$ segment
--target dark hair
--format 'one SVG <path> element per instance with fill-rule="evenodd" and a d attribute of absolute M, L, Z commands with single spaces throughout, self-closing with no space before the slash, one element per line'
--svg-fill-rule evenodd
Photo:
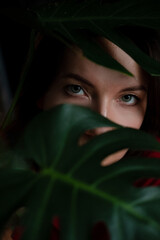
<path fill-rule="evenodd" d="M 37 101 L 43 96 L 50 86 L 58 72 L 60 64 L 63 58 L 64 52 L 67 47 L 63 43 L 56 39 L 52 37 L 47 36 L 43 36 L 38 48 L 34 57 L 32 66 L 29 72 L 23 88 L 23 90 L 18 102 L 17 107 L 17 113 L 14 124 L 14 128 L 17 136 L 17 132 L 24 127 L 37 113 L 41 111 L 37 106 Z M 153 77 L 146 73 L 145 72 L 147 78 L 149 87 L 148 96 L 148 102 L 147 109 L 143 123 L 141 127 L 145 131 L 157 136 L 160 136 L 160 113 L 159 109 L 160 103 L 160 77 Z M 143 51 L 148 55 L 160 61 L 160 55 L 159 36 L 157 32 L 153 30 L 137 27 L 124 27 L 120 30 L 126 35 Z"/>
<path fill-rule="evenodd" d="M 21 95 L 18 102 L 18 114 L 21 119 L 22 122 L 27 122 L 35 115 L 36 115 L 39 110 L 37 106 L 37 102 L 44 94 L 46 92 L 53 81 L 58 72 L 60 64 L 62 60 L 66 46 L 58 40 L 52 37 L 46 36 L 42 36 L 42 38 L 40 44 L 39 44 L 34 56 L 32 65 L 27 75 L 26 81 L 25 81 Z"/>
<path fill-rule="evenodd" d="M 49 36 L 45 36 L 40 34 L 40 42 L 37 47 L 35 51 L 31 66 L 28 72 L 20 95 L 16 106 L 14 114 L 14 118 L 10 125 L 6 127 L 4 139 L 5 137 L 9 144 L 14 145 L 16 141 L 21 135 L 25 127 L 31 119 L 41 111 L 38 107 L 37 104 L 38 99 L 40 99 L 48 89 L 57 73 L 66 48 L 66 46 L 60 41 L 54 38 Z"/>
<path fill-rule="evenodd" d="M 148 73 L 144 72 L 145 77 L 148 82 L 148 86 L 149 92 L 148 90 L 147 108 L 144 119 L 141 129 L 152 134 L 156 136 L 160 136 L 160 108 L 159 110 L 160 102 L 160 76 L 152 76 Z M 160 37 L 159 32 L 152 29 L 137 27 L 131 27 L 129 28 L 125 28 L 123 29 L 126 35 L 128 35 L 131 40 L 144 52 L 152 58 L 160 62 Z"/>

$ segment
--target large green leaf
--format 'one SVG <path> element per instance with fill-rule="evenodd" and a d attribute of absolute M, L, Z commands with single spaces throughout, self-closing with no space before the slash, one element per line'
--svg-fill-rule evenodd
<path fill-rule="evenodd" d="M 86 30 L 94 34 L 98 34 L 109 38 L 128 53 L 134 59 L 148 72 L 153 75 L 160 75 L 160 63 L 148 57 L 130 41 L 123 36 L 120 36 L 119 27 L 126 26 L 139 26 L 148 28 L 159 29 L 160 23 L 160 2 L 157 0 L 138 1 L 138 0 L 131 1 L 122 0 L 115 3 L 107 2 L 102 4 L 100 1 L 94 1 L 92 0 L 81 2 L 74 0 L 64 1 L 55 2 L 38 8 L 33 8 L 25 10 L 19 9 L 3 9 L 2 12 L 34 28 L 40 29 L 46 33 L 56 36 L 68 45 L 68 40 L 81 47 L 84 52 L 84 54 L 92 60 L 100 64 L 128 73 L 118 62 L 110 60 L 109 56 L 92 41 L 86 48 L 87 38 L 81 33 L 81 40 L 77 39 L 77 30 Z M 115 36 L 115 29 L 119 32 Z"/>
<path fill-rule="evenodd" d="M 32 186 L 34 182 L 34 175 L 32 172 L 24 170 L 8 169 L 1 169 L 0 172 L 0 189 L 1 193 L 0 204 L 1 208 L 0 215 L 0 227 L 4 226 L 6 222 L 9 218 L 16 210 L 22 206 L 25 206 L 27 197 L 30 192 Z"/>
<path fill-rule="evenodd" d="M 94 112 L 86 108 L 72 105 L 62 105 L 41 114 L 34 119 L 29 125 L 19 146 L 21 155 L 26 159 L 34 161 L 40 169 L 37 174 L 29 172 L 22 170 L 11 170 L 7 183 L 0 184 L 0 191 L 6 189 L 0 199 L 0 203 L 4 206 L 3 213 L 0 217 L 1 222 L 3 220 L 5 211 L 8 217 L 8 203 L 5 203 L 6 196 L 11 198 L 9 209 L 23 205 L 28 207 L 26 218 L 26 230 L 23 237 L 24 240 L 36 240 L 49 239 L 49 235 L 51 228 L 51 221 L 54 216 L 59 216 L 61 229 L 61 239 L 71 240 L 90 239 L 91 228 L 97 221 L 102 220 L 106 223 L 110 233 L 111 239 L 118 240 L 124 239 L 131 240 L 138 240 L 149 239 L 158 240 L 160 233 L 160 214 L 159 210 L 160 194 L 160 188 L 156 187 L 140 188 L 134 186 L 135 181 L 140 178 L 153 177 L 160 178 L 160 159 L 132 158 L 122 160 L 117 163 L 105 168 L 100 166 L 100 161 L 105 156 L 119 149 L 125 148 L 142 149 L 147 149 L 160 151 L 160 144 L 151 136 L 143 132 L 133 129 L 120 127 Z M 78 146 L 78 140 L 82 133 L 87 129 L 91 129 L 104 126 L 109 126 L 116 127 L 116 130 L 105 133 L 94 138 L 86 144 L 82 146 Z M 11 199 L 12 191 L 18 196 L 17 201 Z M 1 177 L 2 182 L 6 180 L 6 170 Z M 16 174 L 14 180 L 12 182 L 13 174 Z M 10 194 L 8 190 L 12 189 Z"/>

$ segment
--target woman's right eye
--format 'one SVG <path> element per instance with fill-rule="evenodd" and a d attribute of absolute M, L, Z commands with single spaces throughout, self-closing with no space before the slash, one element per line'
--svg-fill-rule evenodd
<path fill-rule="evenodd" d="M 81 86 L 80 85 L 76 85 L 72 84 L 71 85 L 67 85 L 65 88 L 65 90 L 68 94 L 76 96 L 75 95 L 81 96 L 85 95 L 85 93 Z"/>

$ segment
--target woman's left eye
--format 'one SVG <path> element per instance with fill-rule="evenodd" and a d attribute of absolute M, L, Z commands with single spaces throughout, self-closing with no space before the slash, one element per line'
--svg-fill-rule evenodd
<path fill-rule="evenodd" d="M 83 89 L 82 90 L 81 86 L 77 85 L 70 85 L 66 86 L 66 87 L 65 91 L 70 94 L 75 95 L 81 95 L 79 96 L 85 95 L 85 93 Z"/>
<path fill-rule="evenodd" d="M 129 94 L 122 96 L 121 99 L 122 102 L 128 105 L 135 105 L 138 101 L 139 100 L 137 96 L 130 94 Z"/>

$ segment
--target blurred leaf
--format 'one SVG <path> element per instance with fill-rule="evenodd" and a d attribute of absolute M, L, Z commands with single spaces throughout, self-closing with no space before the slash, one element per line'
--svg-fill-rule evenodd
<path fill-rule="evenodd" d="M 126 26 L 138 26 L 160 30 L 160 2 L 157 0 L 140 0 L 142 1 L 135 0 L 131 1 L 123 0 L 112 3 L 102 3 L 99 1 L 93 1 L 93 0 L 81 2 L 81 1 L 72 0 L 64 1 L 56 1 L 51 4 L 47 4 L 41 7 L 26 10 L 22 9 L 2 9 L 1 12 L 13 18 L 30 26 L 30 27 L 38 29 L 48 34 L 52 34 L 60 39 L 68 45 L 68 40 L 81 47 L 86 56 L 97 63 L 113 68 L 128 74 L 128 73 L 120 64 L 112 60 L 110 63 L 110 59 L 103 49 L 97 48 L 97 46 L 92 40 L 88 46 L 88 50 L 84 43 L 83 38 L 87 41 L 85 34 L 79 43 L 77 38 L 77 31 L 82 30 L 86 30 L 93 34 L 97 34 L 108 38 L 123 49 L 134 59 L 149 73 L 153 75 L 160 75 L 160 63 L 150 58 L 146 55 L 124 36 L 120 35 L 119 27 Z M 94 48 L 94 52 L 99 54 L 91 54 Z M 99 61 L 101 56 L 104 60 Z M 118 34 L 115 33 L 117 28 Z"/>
<path fill-rule="evenodd" d="M 147 177 L 160 177 L 160 163 L 159 159 L 136 158 L 125 159 L 105 168 L 100 166 L 100 160 L 110 153 L 122 148 L 147 149 L 160 151 L 160 144 L 151 136 L 143 132 L 133 129 L 120 127 L 94 112 L 86 108 L 72 105 L 61 105 L 36 117 L 30 124 L 27 129 L 23 139 L 20 143 L 21 154 L 26 159 L 32 159 L 40 168 L 39 173 L 35 174 L 21 170 L 10 170 L 9 177 L 6 182 L 6 171 L 1 176 L 0 191 L 5 189 L 4 193 L 0 199 L 0 203 L 4 206 L 3 213 L 0 217 L 1 222 L 6 210 L 7 214 L 15 207 L 21 207 L 20 203 L 28 207 L 26 218 L 26 230 L 22 240 L 36 240 L 49 239 L 49 234 L 51 230 L 51 221 L 54 216 L 59 216 L 61 229 L 61 239 L 70 240 L 90 239 L 91 229 L 96 222 L 100 220 L 107 224 L 111 238 L 117 240 L 124 239 L 141 240 L 149 238 L 155 240 L 159 240 L 160 228 L 159 222 L 160 220 L 159 208 L 160 196 L 160 188 L 156 187 L 152 188 L 138 188 L 134 186 L 135 181 L 140 178 Z M 79 138 L 86 129 L 90 129 L 103 126 L 109 126 L 116 127 L 116 130 L 105 133 L 94 138 L 86 144 L 79 147 L 77 143 Z M 16 198 L 12 199 L 9 204 L 4 202 L 7 196 L 10 200 L 13 193 Z"/>

